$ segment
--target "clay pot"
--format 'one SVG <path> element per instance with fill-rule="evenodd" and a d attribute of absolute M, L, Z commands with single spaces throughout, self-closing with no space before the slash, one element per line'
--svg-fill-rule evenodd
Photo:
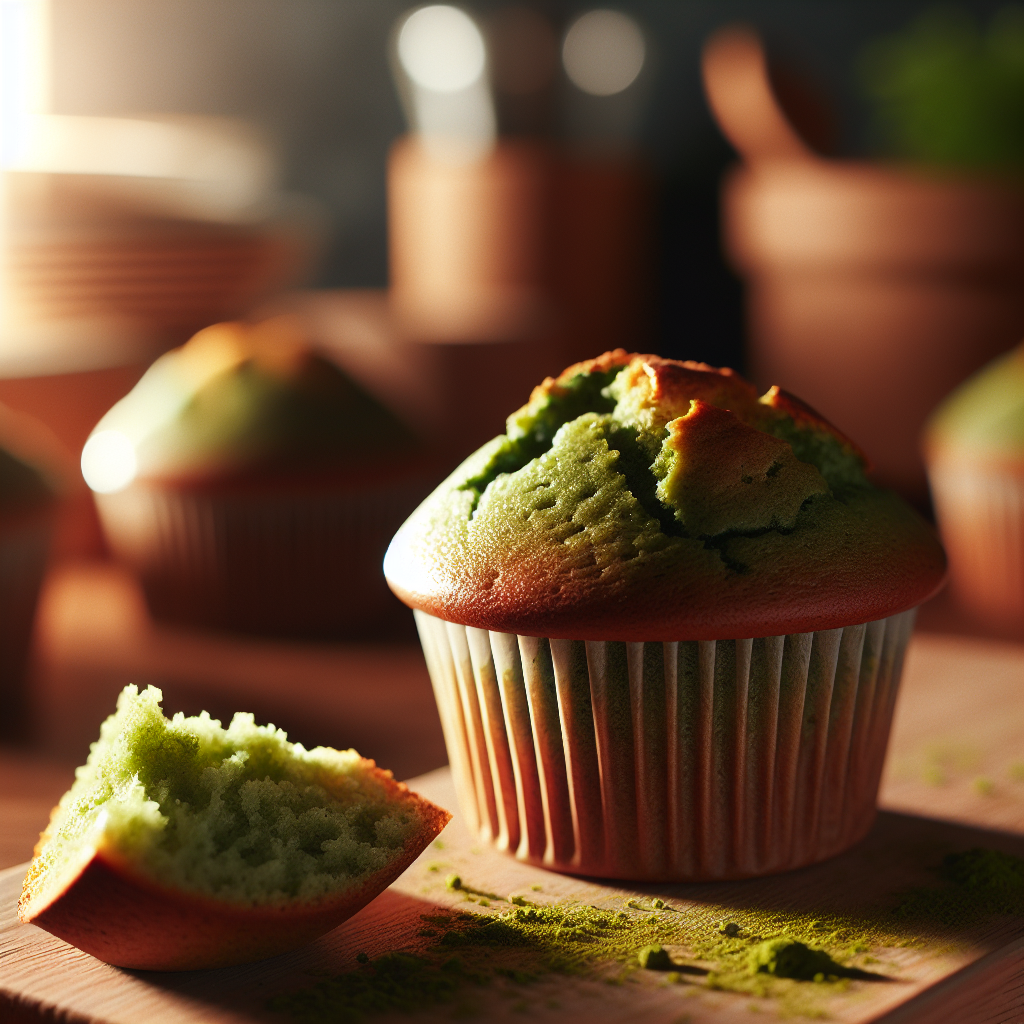
<path fill-rule="evenodd" d="M 551 291 L 559 311 L 566 363 L 587 358 L 616 347 L 645 350 L 653 330 L 654 233 L 653 229 L 654 183 L 650 169 L 640 160 L 628 154 L 566 154 L 555 168 L 552 213 Z"/>
<path fill-rule="evenodd" d="M 994 356 L 1011 347 L 1024 331 L 1024 194 L 995 183 L 931 177 L 919 172 L 852 162 L 811 160 L 765 162 L 733 172 L 724 184 L 725 243 L 731 259 L 747 279 L 750 372 L 763 385 L 776 383 L 803 396 L 864 447 L 880 481 L 918 499 L 926 487 L 918 440 L 927 415 L 950 390 Z"/>
<path fill-rule="evenodd" d="M 1024 332 L 1024 191 L 999 181 L 945 176 L 916 169 L 819 158 L 794 126 L 802 119 L 779 102 L 761 43 L 750 30 L 732 26 L 715 35 L 705 46 L 702 69 L 709 102 L 723 131 L 745 159 L 745 165 L 727 176 L 723 193 L 725 246 L 735 266 L 747 280 L 749 372 L 764 387 L 775 383 L 803 397 L 866 449 L 880 481 L 923 503 L 928 492 L 917 442 L 927 414 L 952 388 L 995 355 L 1010 348 Z"/>
<path fill-rule="evenodd" d="M 544 147 L 524 142 L 503 142 L 482 156 L 428 147 L 412 136 L 400 139 L 392 149 L 388 165 L 389 251 L 391 300 L 410 333 L 425 341 L 460 342 L 505 340 L 535 331 L 543 320 L 546 308 L 547 250 L 547 218 L 551 163 Z"/>
<path fill-rule="evenodd" d="M 446 456 L 461 458 L 503 429 L 506 414 L 526 401 L 534 384 L 568 364 L 620 345 L 640 345 L 650 320 L 650 180 L 646 168 L 632 157 L 606 154 L 559 154 L 535 142 L 501 140 L 490 152 L 470 158 L 454 149 L 450 154 L 406 136 L 392 148 L 388 168 L 390 283 L 387 333 L 399 340 L 405 366 L 415 365 L 418 393 L 431 399 L 422 424 Z"/>

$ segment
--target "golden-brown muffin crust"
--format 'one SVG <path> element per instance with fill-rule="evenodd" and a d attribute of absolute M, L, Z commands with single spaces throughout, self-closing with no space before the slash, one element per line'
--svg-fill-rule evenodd
<path fill-rule="evenodd" d="M 406 603 L 444 619 L 491 630 L 572 639 L 643 641 L 738 638 L 804 632 L 877 619 L 915 606 L 936 591 L 944 579 L 945 557 L 931 529 L 898 498 L 871 485 L 861 452 L 814 410 L 775 387 L 760 399 L 752 386 L 732 371 L 618 350 L 574 366 L 535 389 L 528 404 L 509 418 L 507 431 L 469 458 L 417 510 L 394 539 L 384 566 L 390 586 Z"/>

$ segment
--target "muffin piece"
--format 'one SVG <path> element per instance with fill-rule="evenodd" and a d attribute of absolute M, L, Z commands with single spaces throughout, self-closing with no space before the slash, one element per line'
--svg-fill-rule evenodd
<path fill-rule="evenodd" d="M 388 538 L 422 493 L 422 458 L 410 429 L 306 343 L 294 320 L 280 318 L 252 326 L 229 322 L 204 329 L 184 346 L 159 358 L 134 389 L 99 422 L 83 451 L 83 472 L 93 488 L 110 549 L 139 573 L 152 614 L 164 620 L 298 636 L 331 636 L 363 631 L 395 608 L 378 569 Z"/>
<path fill-rule="evenodd" d="M 28 727 L 29 703 L 25 675 L 37 602 L 50 548 L 61 487 L 56 468 L 58 459 L 37 436 L 37 425 L 0 405 L 0 739 L 23 739 Z"/>
<path fill-rule="evenodd" d="M 472 456 L 420 506 L 391 543 L 384 569 L 394 591 L 415 609 L 463 806 L 485 835 L 525 860 L 572 872 L 638 879 L 737 878 L 794 867 L 838 853 L 870 828 L 898 679 L 915 607 L 942 584 L 945 558 L 929 528 L 902 501 L 870 484 L 860 451 L 814 411 L 776 387 L 762 396 L 732 371 L 615 350 L 545 381 L 508 421 L 508 430 Z"/>
<path fill-rule="evenodd" d="M 20 920 L 38 925 L 110 964 L 141 969 L 180 970 L 243 963 L 295 948 L 346 920 L 388 886 L 445 826 L 451 815 L 421 798 L 353 750 L 305 749 L 272 726 L 256 726 L 252 714 L 236 714 L 227 729 L 207 715 L 164 717 L 159 689 L 127 686 L 73 786 L 56 807 L 27 874 L 19 907 Z"/>
<path fill-rule="evenodd" d="M 1024 627 L 1024 343 L 987 366 L 946 399 L 932 417 L 926 429 L 924 447 L 933 498 L 943 540 L 949 554 L 951 584 L 958 599 L 978 617 L 1020 634 Z"/>

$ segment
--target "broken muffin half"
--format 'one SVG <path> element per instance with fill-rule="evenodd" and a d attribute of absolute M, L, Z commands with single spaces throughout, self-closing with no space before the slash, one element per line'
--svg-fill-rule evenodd
<path fill-rule="evenodd" d="M 127 686 L 71 788 L 62 798 L 36 848 L 19 903 L 19 916 L 112 965 L 142 969 L 175 970 L 225 966 L 264 958 L 296 947 L 337 926 L 373 899 L 418 856 L 450 819 L 450 813 L 424 800 L 354 750 L 306 749 L 273 725 L 257 726 L 251 714 L 236 713 L 227 729 L 205 712 L 196 717 L 164 716 L 159 689 Z"/>

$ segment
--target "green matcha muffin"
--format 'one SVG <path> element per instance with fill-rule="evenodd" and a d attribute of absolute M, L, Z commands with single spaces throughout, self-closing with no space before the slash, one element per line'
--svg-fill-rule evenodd
<path fill-rule="evenodd" d="M 127 686 L 71 787 L 54 810 L 28 871 L 19 905 L 20 920 L 34 923 L 107 962 L 126 967 L 173 970 L 232 965 L 284 952 L 329 930 L 359 910 L 395 879 L 444 827 L 451 815 L 419 797 L 353 750 L 305 749 L 273 726 L 256 726 L 252 714 L 236 714 L 226 729 L 207 715 L 164 717 L 159 689 Z"/>
<path fill-rule="evenodd" d="M 401 421 L 307 343 L 295 321 L 282 317 L 255 325 L 224 323 L 202 330 L 184 346 L 159 358 L 128 395 L 103 416 L 82 452 L 83 473 L 93 489 L 110 549 L 139 574 L 153 616 L 168 621 L 282 635 L 325 637 L 359 633 L 382 622 L 398 608 L 380 576 L 379 565 L 390 535 L 423 494 L 422 457 L 413 434 Z"/>
<path fill-rule="evenodd" d="M 38 425 L 0 405 L 0 740 L 23 739 L 28 729 L 29 702 L 25 676 L 38 597 L 50 549 L 61 488 L 57 466 L 59 460 L 38 435 Z"/>
<path fill-rule="evenodd" d="M 924 447 L 935 510 L 950 563 L 951 586 L 959 600 L 978 617 L 1019 634 L 1024 628 L 1024 343 L 988 365 L 949 396 L 935 412 L 926 427 Z"/>
<path fill-rule="evenodd" d="M 864 835 L 871 823 L 903 656 L 917 605 L 937 590 L 944 577 L 944 555 L 929 527 L 896 497 L 871 485 L 860 451 L 809 407 L 775 387 L 762 396 L 732 371 L 616 350 L 545 381 L 496 438 L 463 463 L 406 522 L 389 547 L 384 570 L 394 591 L 415 610 L 462 805 L 483 836 L 525 861 L 575 873 L 652 880 L 734 878 L 784 870 L 834 855 Z"/>

